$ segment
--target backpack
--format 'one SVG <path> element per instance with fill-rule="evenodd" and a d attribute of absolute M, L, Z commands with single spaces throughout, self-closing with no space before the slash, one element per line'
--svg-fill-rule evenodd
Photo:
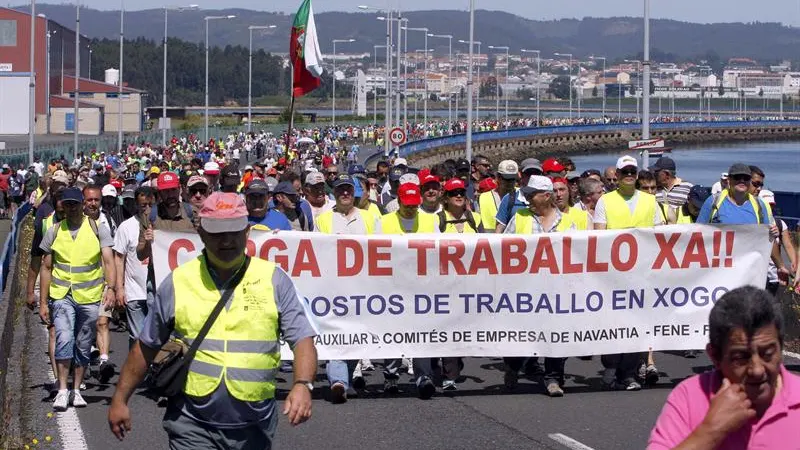
<path fill-rule="evenodd" d="M 477 228 L 474 217 L 471 211 L 466 211 L 466 218 L 460 219 L 456 219 L 448 221 L 446 218 L 446 211 L 441 211 L 437 213 L 439 220 L 439 229 L 442 234 L 445 230 L 448 224 L 457 224 L 466 222 L 476 233 L 478 231 Z"/>

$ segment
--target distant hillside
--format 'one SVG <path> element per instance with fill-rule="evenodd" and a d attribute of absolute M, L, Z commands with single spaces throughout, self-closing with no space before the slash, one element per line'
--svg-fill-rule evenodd
<path fill-rule="evenodd" d="M 629 17 L 570 19 L 551 21 L 535 21 L 504 12 L 480 10 L 476 14 L 475 39 L 483 42 L 485 53 L 487 45 L 508 46 L 517 54 L 520 48 L 541 49 L 544 57 L 556 52 L 574 53 L 577 58 L 585 59 L 590 55 L 606 56 L 611 60 L 637 56 L 642 52 L 642 19 Z M 693 59 L 706 59 L 713 63 L 737 56 L 754 58 L 763 63 L 776 62 L 783 59 L 797 60 L 800 30 L 775 23 L 731 23 L 709 24 L 688 23 L 671 20 L 654 20 L 651 25 L 651 38 L 654 60 L 665 62 Z M 288 14 L 236 9 L 171 12 L 169 16 L 169 35 L 193 42 L 204 43 L 204 16 L 235 14 L 237 19 L 210 22 L 210 42 L 212 46 L 248 45 L 248 25 L 274 24 L 279 28 L 263 32 L 254 32 L 254 46 L 275 52 L 287 53 L 292 16 Z M 376 15 L 356 12 L 328 12 L 315 15 L 322 52 L 331 52 L 331 39 L 354 38 L 356 42 L 337 47 L 340 52 L 373 52 L 373 45 L 385 43 L 385 23 L 376 19 Z M 466 46 L 456 41 L 468 38 L 468 12 L 448 10 L 407 12 L 410 27 L 429 27 L 433 33 L 454 35 L 453 51 L 467 51 Z M 130 39 L 141 37 L 158 41 L 163 39 L 163 10 L 128 11 L 125 16 L 125 36 Z M 81 13 L 81 31 L 90 37 L 103 38 L 119 38 L 119 12 L 84 9 Z M 37 13 L 42 13 L 66 26 L 74 27 L 75 9 L 72 5 L 37 5 Z M 422 32 L 411 32 L 409 36 L 409 48 L 418 49 L 424 46 Z M 429 45 L 438 52 L 447 53 L 447 40 L 429 38 Z M 27 6 L 16 7 L 23 11 Z"/>

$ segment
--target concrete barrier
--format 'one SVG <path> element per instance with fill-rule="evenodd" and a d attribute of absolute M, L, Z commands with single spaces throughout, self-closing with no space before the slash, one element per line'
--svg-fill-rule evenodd
<path fill-rule="evenodd" d="M 518 160 L 543 154 L 551 156 L 613 150 L 627 150 L 627 141 L 641 139 L 641 124 L 612 124 L 608 125 L 590 125 L 525 128 L 473 133 L 473 154 L 482 154 L 494 162 L 506 159 Z M 800 120 L 780 121 L 683 122 L 651 124 L 651 138 L 664 138 L 668 145 L 725 142 L 743 140 L 788 140 L 800 138 Z M 410 142 L 400 147 L 400 154 L 419 167 L 430 166 L 448 159 L 465 157 L 466 134 Z"/>

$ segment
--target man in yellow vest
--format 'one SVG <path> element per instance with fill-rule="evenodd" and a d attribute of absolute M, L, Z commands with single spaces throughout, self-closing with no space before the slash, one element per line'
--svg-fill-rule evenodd
<path fill-rule="evenodd" d="M 504 230 L 504 234 L 532 234 L 573 231 L 577 229 L 569 215 L 562 213 L 556 205 L 553 183 L 547 176 L 533 175 L 528 179 L 528 184 L 520 189 L 528 203 L 528 207 L 516 211 Z M 545 358 L 544 385 L 549 396 L 556 397 L 563 396 L 564 368 L 566 358 Z M 504 359 L 505 368 L 504 383 L 507 389 L 512 390 L 517 387 L 519 372 L 522 368 L 526 358 L 522 357 L 509 357 Z M 528 362 L 534 373 L 541 372 L 538 368 L 538 358 L 530 358 Z"/>
<path fill-rule="evenodd" d="M 371 235 L 380 231 L 380 219 L 370 211 L 358 208 L 355 204 L 355 180 L 347 174 L 339 174 L 333 184 L 333 193 L 336 203 L 332 209 L 319 215 L 315 222 L 315 231 L 327 234 L 344 234 Z M 331 388 L 331 401 L 336 405 L 347 401 L 351 380 L 354 388 L 363 389 L 365 384 L 363 377 L 353 377 L 358 360 L 330 360 L 326 366 L 327 375 Z M 351 390 L 350 395 L 356 393 Z"/>
<path fill-rule="evenodd" d="M 59 388 L 53 404 L 54 410 L 65 411 L 70 403 L 75 407 L 85 407 L 87 403 L 80 394 L 80 388 L 90 357 L 92 344 L 95 338 L 96 326 L 101 300 L 108 306 L 116 303 L 115 269 L 112 249 L 114 242 L 107 227 L 100 226 L 83 213 L 83 195 L 78 188 L 67 188 L 60 194 L 65 213 L 65 219 L 51 226 L 44 235 L 40 247 L 45 255 L 42 260 L 39 314 L 43 321 L 55 327 L 55 355 Z M 70 393 L 66 387 L 71 365 L 74 366 L 73 389 Z"/>
<path fill-rule="evenodd" d="M 616 166 L 617 189 L 603 195 L 598 201 L 595 208 L 594 223 L 594 230 L 638 228 L 648 228 L 665 224 L 665 219 L 656 201 L 655 196 L 635 189 L 638 171 L 638 163 L 636 159 L 627 155 L 618 159 Z M 634 391 L 641 389 L 641 385 L 636 379 L 636 372 L 644 355 L 640 353 L 603 355 L 601 359 L 605 370 L 603 377 L 604 386 L 609 389 Z M 658 372 L 654 365 L 648 365 L 645 377 L 650 384 L 658 381 Z"/>
<path fill-rule="evenodd" d="M 313 338 L 317 334 L 307 318 L 303 302 L 289 276 L 273 262 L 247 256 L 245 252 L 249 229 L 246 206 L 238 194 L 215 192 L 205 202 L 200 212 L 200 237 L 205 247 L 202 254 L 174 270 L 159 285 L 155 299 L 139 337 L 128 356 L 110 406 L 108 418 L 112 432 L 121 440 L 131 428 L 131 418 L 127 403 L 159 349 L 173 335 L 189 344 L 195 339 L 223 295 L 231 295 L 190 363 L 182 393 L 170 399 L 164 419 L 171 449 L 194 450 L 202 448 L 257 449 L 270 448 L 276 427 L 278 413 L 275 400 L 275 378 L 280 362 L 280 338 L 289 343 L 294 353 L 294 383 L 282 409 L 292 425 L 300 424 L 311 417 L 311 394 L 317 363 Z"/>
<path fill-rule="evenodd" d="M 419 206 L 423 203 L 419 185 L 412 183 L 402 183 L 397 190 L 397 196 L 399 207 L 397 211 L 381 216 L 381 230 L 383 234 L 398 234 L 419 233 L 424 234 L 439 233 L 439 223 L 437 215 L 429 214 L 420 211 Z M 412 364 L 413 373 L 417 376 L 416 383 L 420 399 L 430 399 L 436 391 L 432 378 L 432 358 L 414 358 Z M 398 372 L 402 363 L 401 359 L 385 360 L 384 371 L 384 392 L 394 394 L 398 392 L 397 381 L 399 377 Z"/>
<path fill-rule="evenodd" d="M 478 201 L 478 206 L 484 228 L 490 232 L 494 232 L 497 224 L 496 216 L 503 197 L 508 194 L 513 193 L 516 187 L 516 182 L 519 177 L 519 168 L 516 162 L 512 160 L 503 160 L 498 166 L 496 177 L 498 186 L 496 189 L 480 194 Z"/>

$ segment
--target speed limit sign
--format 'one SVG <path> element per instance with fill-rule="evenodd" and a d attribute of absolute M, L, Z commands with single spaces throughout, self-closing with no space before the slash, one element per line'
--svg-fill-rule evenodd
<path fill-rule="evenodd" d="M 389 138 L 390 138 L 390 142 L 394 145 L 399 145 L 403 144 L 406 140 L 406 134 L 402 128 L 396 127 L 391 130 Z"/>

